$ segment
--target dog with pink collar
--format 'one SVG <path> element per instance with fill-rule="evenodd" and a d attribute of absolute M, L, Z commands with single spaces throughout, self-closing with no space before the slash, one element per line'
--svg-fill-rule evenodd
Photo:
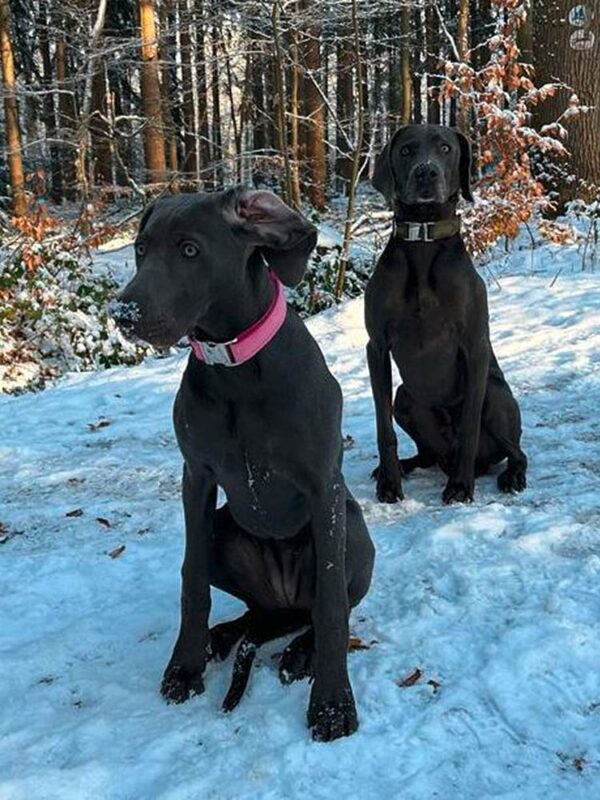
<path fill-rule="evenodd" d="M 224 191 L 164 197 L 151 204 L 142 217 L 135 246 L 137 273 L 120 295 L 116 319 L 124 331 L 158 346 L 170 346 L 187 334 L 192 350 L 174 406 L 175 430 L 184 461 L 185 556 L 183 561 L 180 632 L 161 684 L 164 698 L 176 703 L 203 691 L 206 661 L 225 658 L 238 642 L 231 685 L 223 704 L 225 711 L 234 708 L 242 697 L 258 646 L 267 641 L 295 631 L 297 635 L 282 653 L 279 674 L 284 683 L 312 676 L 307 722 L 315 739 L 325 741 L 354 733 L 359 723 L 346 665 L 350 609 L 358 604 L 369 588 L 375 552 L 359 506 L 345 484 L 342 472 L 341 389 L 326 365 L 320 349 L 297 314 L 286 305 L 282 284 L 293 286 L 301 280 L 318 236 L 313 225 L 270 192 L 238 188 Z M 212 585 L 244 601 L 248 610 L 242 617 L 208 628 Z M 217 487 L 224 491 L 228 503 L 217 509 Z"/>

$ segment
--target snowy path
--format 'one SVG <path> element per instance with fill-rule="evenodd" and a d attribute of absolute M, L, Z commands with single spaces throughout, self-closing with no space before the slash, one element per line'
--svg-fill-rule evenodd
<path fill-rule="evenodd" d="M 361 301 L 354 301 L 309 323 L 345 391 L 345 432 L 355 440 L 345 459 L 346 479 L 364 508 L 378 552 L 372 591 L 353 616 L 352 631 L 373 647 L 350 654 L 350 669 L 362 723 L 357 736 L 328 745 L 312 744 L 305 726 L 308 685 L 280 686 L 272 655 L 282 649 L 281 641 L 263 650 L 242 706 L 229 717 L 217 712 L 230 676 L 231 663 L 208 667 L 206 694 L 176 708 L 162 703 L 157 688 L 177 630 L 182 527 L 179 493 L 180 460 L 171 430 L 170 409 L 184 361 L 182 356 L 89 376 L 76 376 L 39 395 L 0 399 L 0 520 L 8 530 L 0 538 L 0 800 L 240 800 L 248 798 L 378 798 L 473 800 L 488 798 L 593 800 L 600 795 L 600 286 L 597 276 L 563 276 L 551 290 L 547 277 L 504 278 L 501 291 L 490 287 L 493 339 L 499 360 L 522 405 L 525 448 L 530 458 L 529 491 L 510 499 L 497 493 L 494 475 L 477 481 L 476 503 L 468 507 L 442 507 L 443 476 L 437 471 L 418 472 L 405 483 L 406 502 L 392 507 L 377 505 L 369 475 L 375 463 L 374 422 L 364 354 Z M 218 621 L 236 613 L 236 601 L 217 593 L 212 616 Z M 396 683 L 418 667 L 424 675 L 415 686 L 400 688 Z M 125 550 L 115 559 L 107 555 L 124 544 Z M 102 416 L 111 424 L 90 430 Z"/>

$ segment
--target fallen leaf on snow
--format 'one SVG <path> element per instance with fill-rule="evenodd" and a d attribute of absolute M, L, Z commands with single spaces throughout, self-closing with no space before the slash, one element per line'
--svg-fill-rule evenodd
<path fill-rule="evenodd" d="M 111 559 L 115 559 L 120 557 L 124 551 L 125 551 L 126 547 L 125 545 L 120 545 L 108 553 L 108 554 Z"/>
<path fill-rule="evenodd" d="M 72 510 L 65 513 L 66 518 L 67 517 L 79 517 L 83 515 L 83 509 L 79 508 L 77 508 Z"/>
<path fill-rule="evenodd" d="M 352 635 L 349 637 L 348 648 L 349 651 L 366 650 L 370 649 L 372 645 L 377 643 L 377 640 L 373 640 L 367 644 L 357 636 Z"/>
<path fill-rule="evenodd" d="M 111 524 L 109 520 L 105 518 L 101 517 L 97 517 L 96 520 L 98 523 L 106 527 L 111 527 Z"/>
<path fill-rule="evenodd" d="M 419 682 L 423 676 L 423 672 L 419 668 L 415 668 L 409 675 L 402 679 L 398 679 L 396 682 L 398 686 L 403 688 L 412 686 Z"/>
<path fill-rule="evenodd" d="M 112 423 L 110 421 L 102 416 L 97 422 L 92 423 L 88 423 L 87 426 L 90 431 L 95 431 L 108 426 Z"/>

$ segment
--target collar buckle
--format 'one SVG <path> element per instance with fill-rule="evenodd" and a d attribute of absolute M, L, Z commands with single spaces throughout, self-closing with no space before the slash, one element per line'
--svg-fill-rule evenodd
<path fill-rule="evenodd" d="M 223 343 L 219 343 L 197 340 L 197 344 L 200 346 L 205 363 L 209 365 L 219 365 L 231 367 L 237 364 L 232 355 L 230 345 L 234 344 L 237 340 L 236 339 Z"/>
<path fill-rule="evenodd" d="M 435 240 L 429 233 L 429 226 L 431 224 L 426 222 L 418 223 L 407 222 L 407 241 L 416 241 L 431 242 Z"/>

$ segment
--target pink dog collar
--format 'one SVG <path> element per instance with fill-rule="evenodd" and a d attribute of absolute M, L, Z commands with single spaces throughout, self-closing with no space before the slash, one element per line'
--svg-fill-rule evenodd
<path fill-rule="evenodd" d="M 196 340 L 190 337 L 190 344 L 193 352 L 198 360 L 209 365 L 219 365 L 231 367 L 241 364 L 251 359 L 272 340 L 285 321 L 287 310 L 287 306 L 282 284 L 273 273 L 269 271 L 269 277 L 274 289 L 274 295 L 271 305 L 262 318 L 235 338 L 227 342 L 220 343 Z"/>

